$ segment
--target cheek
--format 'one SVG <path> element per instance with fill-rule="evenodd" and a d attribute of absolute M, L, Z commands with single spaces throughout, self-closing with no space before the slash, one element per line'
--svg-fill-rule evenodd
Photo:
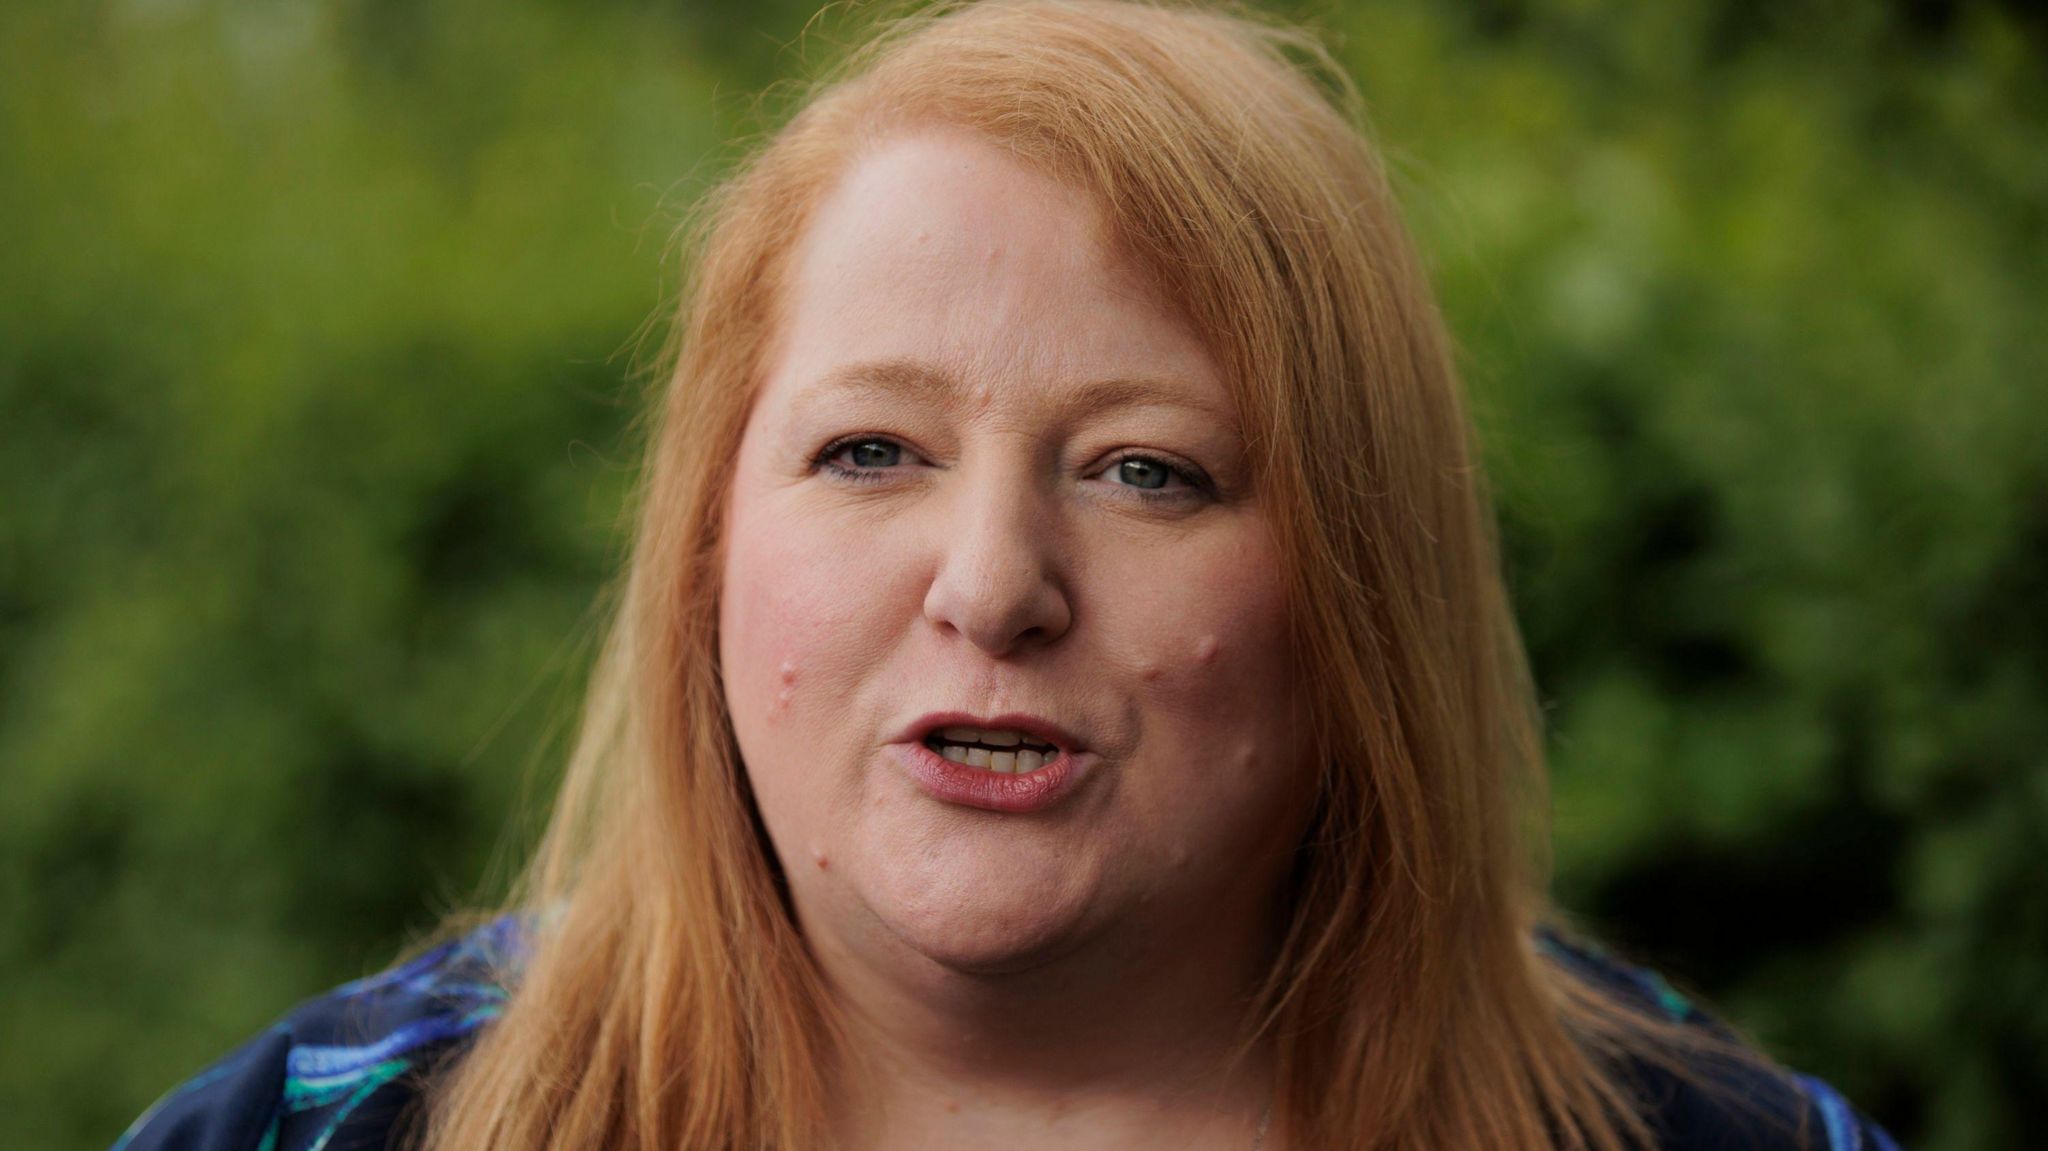
<path fill-rule="evenodd" d="M 1163 817 L 1184 826 L 1205 825 L 1221 818 L 1247 821 L 1237 833 L 1255 835 L 1282 824 L 1305 779 L 1288 617 L 1276 556 L 1260 531 L 1178 560 L 1170 593 L 1132 598 L 1138 609 L 1125 633 L 1134 653 L 1150 777 L 1162 782 L 1153 798 Z"/>
<path fill-rule="evenodd" d="M 788 555 L 788 542 L 767 538 L 751 522 L 736 525 L 723 570 L 720 621 L 721 670 L 729 708 L 743 741 L 780 720 L 794 700 L 806 657 L 804 634 L 805 607 L 817 594 L 800 579 L 806 568 L 798 556 Z"/>
<path fill-rule="evenodd" d="M 847 801 L 842 789 L 851 784 L 850 761 L 862 751 L 869 734 L 858 725 L 857 688 L 866 678 L 882 632 L 872 589 L 847 576 L 839 543 L 777 507 L 771 497 L 753 505 L 741 497 L 734 502 L 721 592 L 719 650 L 725 697 L 744 766 L 777 853 L 789 869 L 813 852 L 823 853 L 832 811 Z"/>
<path fill-rule="evenodd" d="M 1228 726 L 1251 734 L 1286 721 L 1284 706 L 1292 697 L 1288 623 L 1276 560 L 1269 546 L 1249 541 L 1240 541 L 1177 560 L 1169 593 L 1138 598 L 1144 618 L 1133 631 L 1137 644 L 1138 677 L 1160 704 L 1206 726 Z"/>
<path fill-rule="evenodd" d="M 807 531 L 792 518 L 741 505 L 737 506 L 723 575 L 720 620 L 721 664 L 730 708 L 737 726 L 761 731 L 803 723 L 816 715 L 817 684 L 851 685 L 878 644 L 881 628 L 873 586 L 851 576 L 842 557 L 852 554 L 816 531 Z"/>

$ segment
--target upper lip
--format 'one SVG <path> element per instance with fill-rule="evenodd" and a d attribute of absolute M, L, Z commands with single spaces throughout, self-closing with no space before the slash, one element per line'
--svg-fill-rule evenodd
<path fill-rule="evenodd" d="M 962 711 L 928 712 L 911 723 L 900 736 L 901 742 L 921 742 L 935 730 L 947 727 L 972 727 L 987 730 L 1015 730 L 1037 741 L 1051 744 L 1060 750 L 1071 754 L 1083 750 L 1080 740 L 1069 731 L 1042 716 L 1026 713 L 1014 712 L 991 716 L 981 716 Z"/>

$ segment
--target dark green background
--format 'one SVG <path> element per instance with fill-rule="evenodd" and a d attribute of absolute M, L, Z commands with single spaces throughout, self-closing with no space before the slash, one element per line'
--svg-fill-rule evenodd
<path fill-rule="evenodd" d="M 590 652 L 593 596 L 619 556 L 646 323 L 674 290 L 669 230 L 758 119 L 757 91 L 830 53 L 830 37 L 795 44 L 805 6 L 433 0 L 8 2 L 0 11 L 0 1145 L 100 1148 L 157 1095 L 305 995 L 380 966 L 442 911 L 495 889 L 518 845 L 512 812 L 546 797 Z M 1912 1146 L 1943 1151 L 2028 1146 L 2048 1124 L 2048 92 L 2048 32 L 2019 5 L 1409 0 L 1310 10 L 1362 86 L 1457 334 L 1504 506 L 1512 579 L 1553 723 L 1560 894 L 1617 942 L 1704 994 L 1788 1061 L 1832 1079 Z"/>

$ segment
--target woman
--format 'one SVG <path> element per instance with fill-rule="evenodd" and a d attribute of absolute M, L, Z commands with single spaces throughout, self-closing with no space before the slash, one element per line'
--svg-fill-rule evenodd
<path fill-rule="evenodd" d="M 1538 723 L 1444 332 L 1340 73 L 1306 38 L 1217 13 L 1096 0 L 995 0 L 900 24 L 867 48 L 710 201 L 648 463 L 636 548 L 553 824 L 514 909 L 397 969 L 308 1003 L 139 1120 L 126 1146 L 525 1148 L 1177 1147 L 1184 1148 L 1885 1147 L 1891 1142 L 1823 1084 L 1773 1068 L 1661 983 L 1558 931 L 1525 814 L 1543 798 Z"/>

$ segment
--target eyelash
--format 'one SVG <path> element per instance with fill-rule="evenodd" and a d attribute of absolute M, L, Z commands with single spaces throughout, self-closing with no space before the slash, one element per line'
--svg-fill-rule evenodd
<path fill-rule="evenodd" d="M 1135 459 L 1162 465 L 1188 485 L 1180 489 L 1147 489 L 1125 484 L 1115 485 L 1129 489 L 1144 501 L 1157 504 L 1177 503 L 1199 496 L 1214 495 L 1213 484 L 1206 475 L 1192 465 L 1180 464 L 1154 454 L 1129 450 L 1106 462 L 1096 474 Z M 836 439 L 822 449 L 812 462 L 814 468 L 821 468 L 837 478 L 856 483 L 875 483 L 885 479 L 882 473 L 893 469 L 848 467 L 833 462 L 833 458 L 848 448 L 865 443 L 886 443 L 908 453 L 908 448 L 889 437 L 871 434 L 857 434 Z"/>

